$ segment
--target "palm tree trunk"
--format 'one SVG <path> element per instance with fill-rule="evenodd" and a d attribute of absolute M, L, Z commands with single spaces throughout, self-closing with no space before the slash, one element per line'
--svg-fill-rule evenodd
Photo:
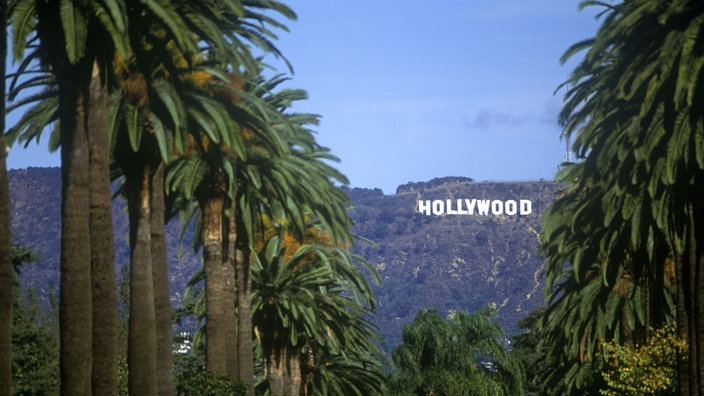
<path fill-rule="evenodd" d="M 702 325 L 702 318 L 697 318 L 701 313 L 704 303 L 698 289 L 698 284 L 701 280 L 702 256 L 704 248 L 699 246 L 698 242 L 703 239 L 697 225 L 699 214 L 699 209 L 695 203 L 689 202 L 686 207 L 687 223 L 685 229 L 687 230 L 684 254 L 678 257 L 677 278 L 678 291 L 677 304 L 677 316 L 680 336 L 688 341 L 688 354 L 686 359 L 678 358 L 678 375 L 680 395 L 687 396 L 700 396 L 704 388 L 701 383 L 704 378 L 701 374 L 702 366 L 699 347 L 704 354 L 704 349 L 701 345 L 703 337 L 697 332 L 698 325 Z M 694 201 L 699 202 L 696 198 L 701 196 L 699 188 L 695 187 L 695 193 L 689 196 L 696 197 Z"/>
<path fill-rule="evenodd" d="M 237 360 L 237 330 L 236 297 L 237 297 L 235 272 L 236 254 L 236 239 L 237 235 L 236 230 L 236 215 L 231 215 L 225 219 L 223 235 L 224 239 L 222 248 L 223 256 L 223 265 L 228 268 L 228 280 L 232 282 L 232 287 L 228 289 L 228 293 L 231 293 L 229 300 L 231 303 L 228 307 L 231 312 L 228 311 L 227 326 L 227 337 L 228 341 L 227 348 L 228 373 L 234 381 L 238 380 L 239 376 Z"/>
<path fill-rule="evenodd" d="M 168 266 L 165 235 L 164 171 L 164 165 L 161 161 L 154 169 L 152 181 L 150 221 L 152 266 L 154 286 L 154 300 L 156 322 L 157 360 L 157 377 L 158 395 L 163 396 L 173 395 L 173 336 L 170 295 L 169 290 Z"/>
<path fill-rule="evenodd" d="M 235 274 L 237 286 L 238 327 L 237 336 L 237 354 L 238 380 L 246 384 L 248 388 L 248 395 L 252 396 L 254 393 L 254 367 L 252 333 L 251 288 L 251 275 L 249 243 L 243 221 L 239 221 L 235 219 L 236 226 L 235 227 L 237 235 L 236 239 L 235 268 Z"/>
<path fill-rule="evenodd" d="M 7 50 L 7 0 L 1 0 L 0 5 L 0 48 L 0 81 L 0 91 L 3 96 L 0 100 L 0 317 L 5 319 L 0 322 L 0 395 L 10 395 L 12 388 L 12 307 L 12 273 L 11 242 L 11 230 L 9 184 L 6 161 L 7 155 L 6 146 L 4 138 L 5 124 L 5 102 L 4 98 L 5 88 L 5 69 Z"/>
<path fill-rule="evenodd" d="M 694 203 L 692 205 L 692 215 L 693 221 L 691 225 L 694 229 L 695 245 L 693 249 L 697 254 L 692 258 L 690 271 L 691 271 L 692 298 L 694 305 L 694 328 L 697 330 L 689 335 L 692 337 L 692 345 L 690 345 L 691 355 L 696 356 L 696 362 L 692 362 L 696 367 L 696 386 L 699 396 L 704 392 L 704 288 L 701 283 L 704 282 L 704 187 L 700 178 L 699 183 L 695 185 Z"/>
<path fill-rule="evenodd" d="M 90 92 L 90 105 L 88 111 L 88 137 L 90 149 L 90 173 L 92 182 L 90 200 L 91 273 L 92 281 L 93 313 L 93 347 L 92 387 L 94 395 L 117 395 L 118 391 L 119 328 L 114 260 L 114 248 L 109 163 L 110 159 L 107 118 L 107 105 L 109 97 L 106 84 L 102 81 L 97 64 L 94 64 Z"/>
<path fill-rule="evenodd" d="M 91 254 L 90 245 L 89 211 L 90 183 L 88 142 L 85 118 L 85 101 L 88 93 L 72 76 L 90 75 L 92 63 L 83 62 L 65 73 L 56 76 L 59 83 L 59 106 L 61 134 L 62 190 L 61 216 L 62 222 L 60 265 L 61 269 L 60 284 L 60 356 L 61 390 L 62 395 L 91 395 L 92 339 Z"/>
<path fill-rule="evenodd" d="M 689 317 L 687 309 L 686 296 L 685 298 L 687 288 L 685 272 L 688 266 L 683 255 L 678 254 L 676 258 L 677 309 L 678 336 L 682 339 L 689 341 Z M 688 361 L 690 356 L 678 356 L 677 362 L 678 380 L 679 394 L 682 396 L 690 396 L 689 367 Z"/>
<path fill-rule="evenodd" d="M 0 323 L 0 395 L 10 395 L 12 387 L 12 314 L 12 272 L 10 218 L 10 203 L 8 179 L 6 164 L 6 154 L 4 137 L 0 132 L 0 317 L 4 318 Z"/>
<path fill-rule="evenodd" d="M 289 350 L 287 357 L 288 362 L 286 368 L 286 382 L 287 388 L 286 395 L 293 396 L 299 396 L 300 392 L 302 379 L 301 374 L 300 355 L 292 350 Z"/>
<path fill-rule="evenodd" d="M 129 389 L 130 395 L 157 395 L 156 324 L 153 274 L 151 257 L 150 204 L 151 171 L 149 166 L 145 164 L 132 172 L 125 171 L 130 227 L 131 264 L 130 279 L 130 309 L 128 343 Z"/>
<path fill-rule="evenodd" d="M 267 364 L 267 378 L 269 386 L 269 394 L 272 396 L 284 396 L 284 372 L 285 352 L 285 348 L 282 348 L 279 352 L 272 348 L 268 355 Z"/>
<path fill-rule="evenodd" d="M 11 341 L 12 335 L 12 268 L 11 249 L 10 206 L 9 188 L 6 161 L 5 141 L 2 133 L 0 133 L 0 317 L 4 318 L 0 323 L 0 394 L 5 395 L 11 394 L 12 382 L 12 345 Z"/>
<path fill-rule="evenodd" d="M 203 227 L 202 234 L 204 267 L 205 271 L 206 313 L 206 369 L 213 375 L 228 374 L 235 380 L 235 323 L 234 300 L 235 293 L 234 276 L 234 270 L 223 257 L 223 214 L 225 199 L 224 191 L 218 191 L 217 187 L 213 190 L 207 189 L 199 194 L 199 202 L 203 215 Z"/>

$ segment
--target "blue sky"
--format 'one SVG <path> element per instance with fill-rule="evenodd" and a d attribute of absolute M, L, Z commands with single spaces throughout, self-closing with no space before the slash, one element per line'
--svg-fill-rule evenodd
<path fill-rule="evenodd" d="M 298 13 L 298 21 L 289 23 L 290 33 L 281 33 L 278 46 L 293 64 L 295 74 L 289 86 L 307 90 L 311 99 L 295 106 L 294 110 L 322 114 L 321 124 L 316 128 L 318 140 L 342 160 L 335 166 L 348 176 L 352 187 L 380 188 L 387 194 L 394 194 L 397 185 L 446 176 L 465 176 L 480 180 L 502 181 L 552 179 L 565 153 L 565 142 L 561 140 L 556 118 L 561 105 L 561 92 L 552 95 L 558 85 L 565 80 L 574 64 L 560 65 L 559 58 L 569 45 L 592 36 L 598 27 L 594 9 L 577 12 L 578 1 L 552 0 L 496 0 L 492 1 L 460 0 L 299 0 L 287 2 Z M 47 156 L 45 147 L 32 145 L 29 150 L 12 149 L 8 162 L 10 168 L 59 165 L 58 155 Z"/>

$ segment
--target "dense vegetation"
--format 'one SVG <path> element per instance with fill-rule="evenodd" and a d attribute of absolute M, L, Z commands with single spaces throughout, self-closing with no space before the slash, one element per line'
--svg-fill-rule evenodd
<path fill-rule="evenodd" d="M 347 182 L 329 163 L 336 158 L 311 135 L 318 116 L 291 112 L 292 102 L 305 99 L 304 91 L 281 88 L 285 75 L 266 76 L 255 52 L 282 57 L 275 46 L 276 31 L 286 29 L 279 19 L 295 19 L 295 12 L 277 1 L 16 0 L 0 2 L 3 25 L 9 22 L 16 69 L 9 75 L 11 110 L 25 110 L 21 120 L 0 137 L 0 317 L 14 319 L 0 322 L 0 394 L 42 393 L 72 395 L 157 395 L 203 393 L 294 395 L 323 394 L 428 394 L 667 395 L 700 396 L 704 391 L 704 132 L 704 3 L 692 0 L 627 0 L 613 4 L 587 0 L 583 5 L 603 7 L 602 24 L 594 38 L 575 44 L 564 57 L 584 56 L 565 85 L 564 107 L 559 117 L 578 161 L 564 165 L 557 178 L 563 187 L 543 217 L 539 251 L 544 257 L 546 306 L 527 315 L 513 350 L 488 310 L 475 313 L 420 310 L 414 322 L 404 326 L 403 341 L 392 353 L 391 373 L 384 373 L 370 316 L 378 304 L 368 280 L 377 278 L 376 267 L 349 250 L 354 241 L 347 194 L 335 185 Z M 35 140 L 52 127 L 51 147 L 62 151 L 60 287 L 58 303 L 42 309 L 31 289 L 20 292 L 13 281 L 14 267 L 33 258 L 30 252 L 12 248 L 5 146 Z M 165 223 L 179 214 L 194 231 L 193 245 L 202 257 L 202 270 L 194 276 L 182 312 L 198 317 L 200 327 L 193 340 L 193 356 L 174 359 Z M 116 288 L 111 180 L 117 183 L 128 208 L 129 267 Z M 414 199 L 430 197 L 453 179 L 440 179 L 426 191 L 415 183 L 398 191 Z M 494 250 L 490 234 L 475 233 L 473 241 Z M 414 217 L 402 227 L 421 227 L 428 218 Z M 390 221 L 376 232 L 405 232 Z M 421 285 L 427 277 L 419 268 L 410 272 Z"/>

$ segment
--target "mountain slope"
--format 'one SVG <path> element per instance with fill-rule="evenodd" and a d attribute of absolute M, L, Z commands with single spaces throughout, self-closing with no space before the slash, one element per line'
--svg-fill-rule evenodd
<path fill-rule="evenodd" d="M 420 308 L 436 308 L 442 312 L 457 309 L 473 311 L 487 305 L 495 306 L 499 312 L 499 320 L 509 333 L 516 331 L 516 322 L 529 311 L 542 303 L 541 259 L 537 255 L 540 216 L 552 199 L 557 186 L 549 182 L 475 182 L 468 178 L 447 177 L 400 186 L 395 195 L 385 195 L 378 189 L 345 189 L 354 205 L 350 212 L 356 224 L 353 231 L 358 235 L 371 240 L 376 244 L 360 241 L 354 249 L 376 267 L 383 280 L 382 286 L 374 288 L 379 301 L 377 323 L 388 346 L 399 344 L 403 324 L 412 320 Z M 60 170 L 56 168 L 31 168 L 9 171 L 12 200 L 13 230 L 16 240 L 35 250 L 40 255 L 40 262 L 23 269 L 23 279 L 46 291 L 57 287 L 60 245 Z M 179 261 L 177 244 L 181 226 L 177 220 L 167 226 L 172 303 L 176 304 L 181 298 L 186 282 L 200 264 L 199 259 L 190 248 L 190 238 L 186 238 L 184 255 Z M 117 271 L 130 259 L 126 235 L 128 226 L 123 200 L 117 198 L 113 205 Z M 474 214 L 446 214 L 439 216 L 418 212 L 419 206 L 438 209 L 441 201 L 446 213 L 450 199 L 450 211 L 468 211 L 471 200 L 475 200 Z M 523 215 L 491 214 L 491 208 L 510 212 L 512 200 L 518 205 L 522 200 L 531 202 L 531 213 Z M 480 200 L 487 200 L 488 215 L 478 215 Z"/>
<path fill-rule="evenodd" d="M 379 303 L 380 324 L 383 337 L 393 345 L 399 343 L 403 323 L 411 322 L 420 308 L 437 308 L 442 313 L 454 309 L 473 311 L 489 304 L 498 308 L 500 321 L 509 333 L 517 331 L 517 322 L 530 310 L 541 305 L 543 300 L 541 272 L 542 261 L 537 253 L 539 244 L 540 216 L 551 201 L 557 185 L 549 182 L 473 182 L 467 179 L 443 178 L 424 183 L 412 183 L 399 187 L 396 195 L 384 196 L 380 190 L 351 189 L 347 191 L 355 205 L 351 213 L 357 224 L 354 229 L 357 234 L 373 240 L 378 245 L 361 244 L 355 249 L 377 268 L 383 280 L 383 285 L 375 290 Z M 478 215 L 475 210 L 474 215 L 428 215 L 417 212 L 417 202 L 442 200 L 446 205 L 449 198 L 456 208 L 457 199 L 495 200 L 501 202 L 526 200 L 532 202 L 532 212 L 527 215 Z"/>

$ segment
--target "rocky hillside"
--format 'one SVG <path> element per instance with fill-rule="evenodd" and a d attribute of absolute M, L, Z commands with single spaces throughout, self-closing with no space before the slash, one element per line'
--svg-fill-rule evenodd
<path fill-rule="evenodd" d="M 380 189 L 345 189 L 353 202 L 351 213 L 356 223 L 354 233 L 373 242 L 360 241 L 355 248 L 379 271 L 384 283 L 375 289 L 379 302 L 379 314 L 376 321 L 388 347 L 399 343 L 403 324 L 411 321 L 419 309 L 432 307 L 444 312 L 454 309 L 473 311 L 489 304 L 498 308 L 501 324 L 510 332 L 516 331 L 516 323 L 531 309 L 542 304 L 541 260 L 537 253 L 540 216 L 552 200 L 556 185 L 550 182 L 475 182 L 469 178 L 444 177 L 425 182 L 409 183 L 399 187 L 395 195 L 384 195 Z M 13 229 L 16 240 L 39 252 L 40 262 L 24 269 L 22 278 L 43 290 L 51 290 L 58 282 L 60 222 L 60 170 L 56 168 L 32 168 L 10 171 L 12 201 Z M 179 260 L 177 243 L 181 225 L 176 221 L 168 225 L 172 301 L 176 304 L 179 300 L 186 282 L 199 264 L 198 258 L 186 247 L 184 256 Z M 126 241 L 127 221 L 123 200 L 116 200 L 113 207 L 118 268 L 129 260 L 129 252 Z"/>
<path fill-rule="evenodd" d="M 347 191 L 355 205 L 351 212 L 357 224 L 355 230 L 357 234 L 373 240 L 376 245 L 360 243 L 356 249 L 381 273 L 383 285 L 375 290 L 379 301 L 380 325 L 384 338 L 393 345 L 399 343 L 403 324 L 412 320 L 419 309 L 432 307 L 444 312 L 454 309 L 473 311 L 487 305 L 498 308 L 501 324 L 510 332 L 517 332 L 517 323 L 528 311 L 542 304 L 541 258 L 537 254 L 541 215 L 553 198 L 556 185 L 549 182 L 477 182 L 464 178 L 442 178 L 423 183 L 411 183 L 399 187 L 395 195 L 385 196 L 380 190 L 352 189 Z M 531 214 L 520 215 L 520 206 L 515 215 L 507 215 L 513 200 L 519 207 L 521 200 L 531 202 Z M 448 207 L 453 206 L 452 211 L 469 212 L 467 200 L 476 200 L 473 214 L 449 214 Z M 486 216 L 478 213 L 479 201 L 490 201 Z M 441 203 L 445 204 L 443 216 L 432 213 Z M 419 212 L 419 202 L 431 207 L 430 211 Z M 492 208 L 498 213 L 502 206 L 504 214 L 492 214 Z"/>

